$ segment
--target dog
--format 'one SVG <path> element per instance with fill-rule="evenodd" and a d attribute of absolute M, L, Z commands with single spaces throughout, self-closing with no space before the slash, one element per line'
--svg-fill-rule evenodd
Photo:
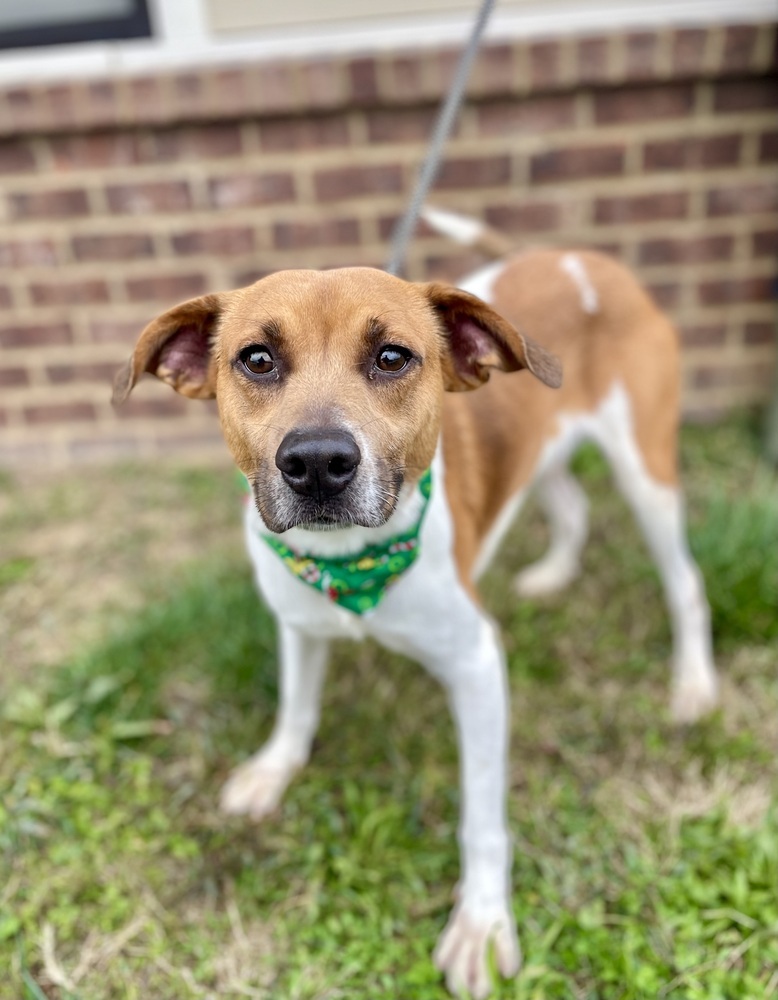
<path fill-rule="evenodd" d="M 254 498 L 246 507 L 245 536 L 260 590 L 279 623 L 280 705 L 268 743 L 230 776 L 222 792 L 222 810 L 260 820 L 276 808 L 295 773 L 307 762 L 319 717 L 319 702 L 331 639 L 370 637 L 424 665 L 447 689 L 457 728 L 463 789 L 459 835 L 462 871 L 455 905 L 433 955 L 452 992 L 483 998 L 491 991 L 488 952 L 505 978 L 519 971 L 520 951 L 510 898 L 511 847 L 506 818 L 508 719 L 505 664 L 496 627 L 480 605 L 475 585 L 531 488 L 535 488 L 552 527 L 549 552 L 515 578 L 519 595 L 550 594 L 575 578 L 587 530 L 587 502 L 566 465 L 577 445 L 586 438 L 599 444 L 642 528 L 662 578 L 674 628 L 672 712 L 678 722 L 691 723 L 717 704 L 717 680 L 711 653 L 709 614 L 702 579 L 687 547 L 676 463 L 679 387 L 677 338 L 670 323 L 624 266 L 598 253 L 537 250 L 494 261 L 462 282 L 460 289 L 440 282 L 412 283 L 371 268 L 276 272 L 247 288 L 203 296 L 170 309 L 148 325 L 115 382 L 114 403 L 124 401 L 141 375 L 149 371 L 189 398 L 215 398 L 227 444 Z M 490 241 L 477 227 L 470 243 Z"/>

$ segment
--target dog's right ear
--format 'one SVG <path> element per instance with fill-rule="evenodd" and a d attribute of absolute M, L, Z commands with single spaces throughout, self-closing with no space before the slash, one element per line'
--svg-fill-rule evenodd
<path fill-rule="evenodd" d="M 211 349 L 217 323 L 226 304 L 228 293 L 206 295 L 183 303 L 154 319 L 142 332 L 131 357 L 115 376 L 112 403 L 116 406 L 124 402 L 142 374 L 149 372 L 169 384 L 178 392 L 191 398 L 213 398 L 215 394 L 215 373 Z"/>

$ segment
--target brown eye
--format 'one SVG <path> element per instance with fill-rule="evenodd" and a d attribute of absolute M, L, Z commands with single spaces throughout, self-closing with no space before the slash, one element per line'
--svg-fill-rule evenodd
<path fill-rule="evenodd" d="M 269 349 L 262 345 L 251 345 L 243 350 L 240 355 L 241 362 L 247 371 L 254 375 L 266 375 L 273 371 L 275 367 L 275 363 L 272 355 Z"/>
<path fill-rule="evenodd" d="M 376 358 L 375 367 L 383 372 L 392 373 L 397 373 L 403 370 L 407 365 L 411 357 L 411 353 L 405 348 L 394 345 L 387 345 L 381 349 Z"/>

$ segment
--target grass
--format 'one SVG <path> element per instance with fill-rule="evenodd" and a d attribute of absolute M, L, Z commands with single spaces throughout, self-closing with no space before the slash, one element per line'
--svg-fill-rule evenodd
<path fill-rule="evenodd" d="M 457 870 L 456 825 L 458 798 L 453 730 L 442 693 L 417 667 L 371 646 L 338 646 L 325 696 L 324 717 L 314 759 L 287 796 L 282 813 L 260 827 L 221 817 L 214 807 L 220 786 L 233 766 L 259 745 L 271 726 L 276 692 L 273 626 L 255 596 L 242 554 L 229 472 L 133 467 L 0 487 L 0 611 L 4 693 L 0 731 L 0 995 L 3 999 L 346 998 L 442 1000 L 446 995 L 428 956 L 450 906 Z M 735 421 L 715 430 L 689 429 L 683 440 L 692 544 L 707 580 L 724 688 L 723 711 L 688 733 L 677 733 L 667 720 L 669 630 L 656 575 L 597 454 L 586 450 L 575 464 L 594 502 L 585 576 L 558 601 L 519 604 L 509 594 L 511 573 L 543 550 L 546 528 L 532 510 L 524 515 L 483 586 L 487 604 L 503 625 L 513 698 L 510 816 L 516 846 L 514 904 L 526 958 L 520 978 L 497 987 L 498 998 L 753 1000 L 778 995 L 778 499 L 775 476 L 762 466 L 747 422 Z"/>

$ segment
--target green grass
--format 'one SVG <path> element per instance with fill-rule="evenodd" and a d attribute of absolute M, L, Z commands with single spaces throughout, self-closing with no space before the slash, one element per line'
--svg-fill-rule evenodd
<path fill-rule="evenodd" d="M 281 814 L 260 826 L 221 817 L 214 806 L 228 770 L 259 745 L 271 726 L 277 692 L 273 624 L 255 597 L 246 564 L 214 543 L 193 563 L 147 581 L 147 603 L 58 665 L 12 684 L 0 721 L 0 998 L 78 1000 L 203 997 L 442 999 L 446 994 L 428 956 L 447 915 L 458 868 L 456 830 L 458 799 L 454 734 L 441 690 L 415 666 L 370 645 L 337 647 L 314 759 L 289 792 Z M 487 604 L 503 625 L 513 700 L 510 814 L 515 843 L 514 904 L 526 961 L 519 979 L 498 986 L 498 998 L 756 1000 L 778 995 L 778 631 L 778 503 L 775 478 L 759 463 L 747 423 L 733 422 L 718 430 L 691 430 L 684 437 L 692 543 L 707 579 L 724 687 L 724 710 L 689 733 L 676 733 L 666 716 L 669 632 L 656 575 L 599 458 L 587 450 L 575 465 L 594 501 L 585 576 L 558 601 L 518 604 L 508 586 L 517 566 L 542 552 L 546 528 L 532 511 L 522 518 L 483 587 Z M 149 486 L 160 508 L 217 503 L 224 475 L 192 470 Z M 156 470 L 135 468 L 125 483 L 153 484 Z M 62 484 L 59 511 L 79 507 Z M 17 539 L 23 512 L 7 513 Z M 5 590 L 29 584 L 11 575 Z"/>

